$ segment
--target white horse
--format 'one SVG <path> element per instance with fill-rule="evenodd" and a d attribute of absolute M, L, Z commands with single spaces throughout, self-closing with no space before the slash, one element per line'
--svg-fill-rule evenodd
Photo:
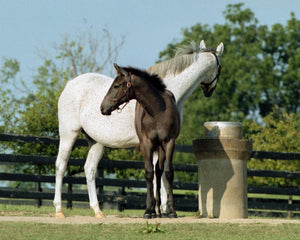
<path fill-rule="evenodd" d="M 99 207 L 97 196 L 95 180 L 95 176 L 98 164 L 103 154 L 104 146 L 114 148 L 127 148 L 137 146 L 139 142 L 134 126 L 135 110 L 136 100 L 130 101 L 127 106 L 119 113 L 115 111 L 109 116 L 102 115 L 100 111 L 100 105 L 114 79 L 104 75 L 95 73 L 85 73 L 68 82 L 59 99 L 58 106 L 59 129 L 60 139 L 59 150 L 56 162 L 56 182 L 54 204 L 56 211 L 55 217 L 65 217 L 62 208 L 61 196 L 62 188 L 62 182 L 72 148 L 76 139 L 80 132 L 85 133 L 89 142 L 90 149 L 84 166 L 90 203 L 90 207 L 95 211 L 95 217 L 100 218 L 105 217 Z M 206 97 L 210 97 L 216 86 L 221 69 L 218 57 L 222 54 L 224 47 L 222 43 L 218 45 L 216 51 L 206 49 L 203 39 L 199 46 L 193 44 L 188 48 L 183 49 L 172 59 L 157 64 L 149 68 L 147 72 L 158 74 L 163 80 L 169 90 L 173 92 L 181 117 L 184 102 L 200 84 Z M 162 205 L 165 205 L 166 196 L 162 192 Z"/>

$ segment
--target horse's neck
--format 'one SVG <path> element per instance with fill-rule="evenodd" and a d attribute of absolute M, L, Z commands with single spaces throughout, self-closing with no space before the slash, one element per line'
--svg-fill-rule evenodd
<path fill-rule="evenodd" d="M 214 63 L 215 59 L 213 55 L 208 53 L 205 53 L 200 55 L 198 60 L 197 60 L 182 72 L 174 76 L 173 74 L 169 74 L 163 79 L 166 84 L 168 89 L 174 94 L 176 101 L 177 105 L 183 105 L 184 101 L 194 92 L 201 82 L 208 78 L 213 78 L 215 71 L 213 71 L 215 67 Z"/>
<path fill-rule="evenodd" d="M 152 87 L 147 84 L 145 84 L 141 87 L 134 87 L 136 99 L 141 105 L 145 110 L 145 111 L 153 117 L 155 116 L 155 114 L 164 110 L 166 106 L 165 107 L 165 102 L 161 94 L 156 90 Z"/>

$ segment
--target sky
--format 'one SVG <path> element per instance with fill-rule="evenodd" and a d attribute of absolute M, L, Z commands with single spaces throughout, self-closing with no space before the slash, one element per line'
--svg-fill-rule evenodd
<path fill-rule="evenodd" d="M 260 25 L 272 25 L 276 23 L 286 24 L 290 17 L 290 13 L 294 12 L 297 19 L 300 19 L 300 0 L 233 0 L 229 1 L 223 0 L 0 0 L 0 67 L 3 61 L 2 57 L 17 59 L 21 64 L 21 71 L 19 75 L 26 81 L 31 79 L 37 69 L 43 62 L 39 54 L 39 50 L 52 51 L 54 44 L 62 43 L 64 35 L 74 35 L 79 32 L 83 32 L 88 26 L 96 30 L 107 28 L 110 33 L 117 41 L 125 35 L 125 42 L 120 51 L 117 63 L 121 65 L 129 65 L 144 69 L 152 65 L 158 60 L 159 52 L 164 50 L 168 43 L 181 39 L 183 29 L 191 27 L 197 23 L 212 25 L 225 23 L 223 14 L 228 4 L 244 2 L 246 8 L 250 8 L 254 13 Z M 207 43 L 211 47 L 216 47 L 211 45 Z"/>

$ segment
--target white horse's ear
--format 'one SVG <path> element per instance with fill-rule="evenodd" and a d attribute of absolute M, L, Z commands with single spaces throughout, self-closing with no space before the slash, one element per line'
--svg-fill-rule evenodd
<path fill-rule="evenodd" d="M 216 52 L 217 56 L 221 56 L 224 50 L 224 46 L 222 42 L 218 45 L 218 46 L 216 50 Z"/>
<path fill-rule="evenodd" d="M 200 45 L 200 50 L 205 49 L 206 49 L 205 41 L 203 40 L 201 40 Z"/>

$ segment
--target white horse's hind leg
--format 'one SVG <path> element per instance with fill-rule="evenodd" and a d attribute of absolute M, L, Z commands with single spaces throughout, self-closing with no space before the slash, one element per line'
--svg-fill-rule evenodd
<path fill-rule="evenodd" d="M 62 189 L 62 183 L 63 179 L 67 166 L 68 160 L 70 156 L 71 151 L 75 141 L 79 133 L 74 131 L 71 131 L 68 135 L 62 134 L 60 138 L 59 151 L 56 161 L 55 165 L 56 169 L 56 180 L 55 191 L 55 195 L 53 203 L 56 209 L 56 212 L 55 217 L 59 218 L 61 217 L 65 217 L 65 216 L 62 210 L 62 201 L 61 197 Z"/>
<path fill-rule="evenodd" d="M 90 202 L 90 207 L 94 210 L 96 219 L 97 218 L 104 218 L 105 216 L 100 209 L 98 201 L 96 189 L 95 178 L 96 173 L 98 164 L 103 154 L 104 147 L 102 144 L 93 142 L 90 148 L 86 162 L 84 167 L 86 178 L 89 196 Z"/>
<path fill-rule="evenodd" d="M 160 209 L 163 214 L 168 212 L 167 205 L 167 197 L 168 187 L 167 182 L 164 171 L 161 180 L 161 192 L 160 190 L 161 198 L 161 204 Z M 153 184 L 153 188 L 155 196 L 155 198 L 157 198 L 156 193 L 156 175 L 154 174 Z M 153 156 L 153 166 L 155 166 L 158 160 L 158 156 L 157 153 L 154 153 Z"/>
<path fill-rule="evenodd" d="M 167 214 L 169 211 L 167 203 L 167 197 L 168 187 L 166 178 L 165 173 L 164 171 L 161 179 L 161 211 L 164 215 L 165 212 Z"/>

